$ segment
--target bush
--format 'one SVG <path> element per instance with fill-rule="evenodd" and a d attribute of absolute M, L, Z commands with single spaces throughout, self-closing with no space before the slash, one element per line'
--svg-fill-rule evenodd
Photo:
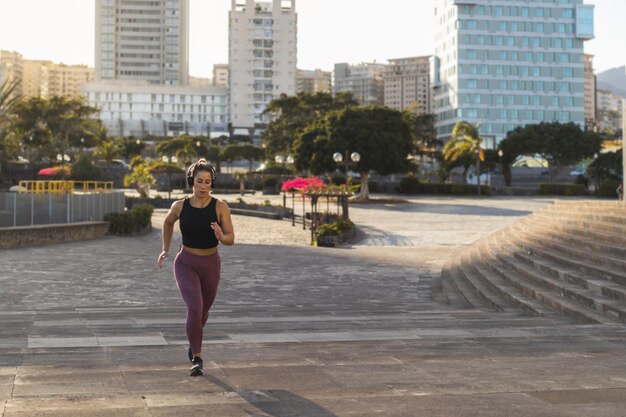
<path fill-rule="evenodd" d="M 333 223 L 324 224 L 320 226 L 316 229 L 316 236 L 334 236 L 339 235 L 348 231 L 352 229 L 354 225 L 353 222 L 348 219 L 347 221 L 343 221 L 341 218 L 337 218 Z"/>
<path fill-rule="evenodd" d="M 120 213 L 108 213 L 104 215 L 104 220 L 109 222 L 108 233 L 116 235 L 135 235 L 142 232 L 151 225 L 151 219 L 154 208 L 152 205 L 146 204 L 134 206 L 128 211 Z"/>
<path fill-rule="evenodd" d="M 98 167 L 94 166 L 88 158 L 84 156 L 80 156 L 72 167 L 72 178 L 77 181 L 97 181 L 102 179 L 102 171 Z"/>
<path fill-rule="evenodd" d="M 596 196 L 601 197 L 617 198 L 617 194 L 616 189 L 622 182 L 618 180 L 608 180 L 603 182 L 600 186 L 596 191 Z"/>
<path fill-rule="evenodd" d="M 587 187 L 583 185 L 577 184 L 564 184 L 542 183 L 539 186 L 538 194 L 543 195 L 552 195 L 575 196 L 588 195 Z"/>
<path fill-rule="evenodd" d="M 461 195 L 472 195 L 477 194 L 477 185 L 465 184 L 429 183 L 422 183 L 414 176 L 407 176 L 402 178 L 398 187 L 396 187 L 396 191 L 400 194 L 438 194 Z M 482 184 L 481 189 L 481 194 L 486 195 L 491 195 L 491 187 Z"/>

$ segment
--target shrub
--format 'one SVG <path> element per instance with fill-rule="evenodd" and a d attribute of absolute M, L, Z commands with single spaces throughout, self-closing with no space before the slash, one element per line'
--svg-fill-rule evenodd
<path fill-rule="evenodd" d="M 102 171 L 98 168 L 92 164 L 92 163 L 88 158 L 84 156 L 80 156 L 73 166 L 71 170 L 73 179 L 79 181 L 96 181 L 102 179 Z"/>
<path fill-rule="evenodd" d="M 576 184 L 563 184 L 543 183 L 539 185 L 539 189 L 538 191 L 540 195 L 552 195 L 575 196 L 584 195 L 588 194 L 587 189 L 584 185 Z"/>
<path fill-rule="evenodd" d="M 477 194 L 477 185 L 465 184 L 429 183 L 422 183 L 414 176 L 407 176 L 402 178 L 399 185 L 395 188 L 399 194 L 440 194 L 463 195 L 472 195 Z M 486 185 L 481 185 L 481 194 L 486 195 L 491 195 L 491 188 Z"/>
<path fill-rule="evenodd" d="M 108 213 L 104 215 L 104 220 L 109 222 L 108 233 L 116 235 L 135 235 L 147 229 L 151 224 L 151 219 L 154 208 L 152 205 L 146 204 L 133 206 L 130 211 L 119 213 Z"/>
<path fill-rule="evenodd" d="M 616 189 L 622 182 L 618 180 L 608 180 L 603 182 L 600 186 L 596 191 L 596 196 L 601 197 L 617 198 L 617 194 Z"/>
<path fill-rule="evenodd" d="M 354 225 L 353 222 L 348 219 L 347 221 L 344 221 L 340 218 L 338 218 L 332 223 L 323 224 L 316 229 L 316 236 L 334 236 L 339 235 L 348 231 L 352 229 Z"/>

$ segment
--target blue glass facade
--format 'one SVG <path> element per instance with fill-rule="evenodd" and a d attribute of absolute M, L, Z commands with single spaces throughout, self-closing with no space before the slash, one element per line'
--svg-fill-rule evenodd
<path fill-rule="evenodd" d="M 585 40 L 593 38 L 593 6 L 582 5 L 582 0 L 485 0 L 466 1 L 438 0 L 435 12 L 438 29 L 433 71 L 439 75 L 439 86 L 434 85 L 436 125 L 439 138 L 444 140 L 450 136 L 454 124 L 461 119 L 480 125 L 480 132 L 488 140 L 487 146 L 493 146 L 511 130 L 518 126 L 549 121 L 584 123 L 584 76 L 583 45 Z"/>

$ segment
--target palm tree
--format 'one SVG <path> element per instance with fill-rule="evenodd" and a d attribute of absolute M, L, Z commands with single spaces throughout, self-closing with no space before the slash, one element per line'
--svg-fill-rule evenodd
<path fill-rule="evenodd" d="M 119 156 L 119 149 L 117 145 L 114 141 L 110 140 L 103 140 L 97 147 L 94 152 L 94 156 L 104 159 L 107 163 L 111 163 L 115 157 Z"/>
<path fill-rule="evenodd" d="M 455 161 L 465 156 L 470 155 L 476 157 L 476 173 L 478 180 L 478 196 L 481 192 L 480 177 L 480 163 L 484 158 L 484 152 L 481 147 L 482 139 L 479 133 L 478 127 L 466 121 L 460 121 L 455 124 L 452 134 L 451 140 L 446 143 L 443 150 L 443 156 L 446 161 Z"/>
<path fill-rule="evenodd" d="M 14 93 L 16 89 L 19 84 L 19 80 L 14 80 L 6 79 L 0 87 L 0 129 L 8 120 L 11 113 L 12 108 L 21 97 Z"/>

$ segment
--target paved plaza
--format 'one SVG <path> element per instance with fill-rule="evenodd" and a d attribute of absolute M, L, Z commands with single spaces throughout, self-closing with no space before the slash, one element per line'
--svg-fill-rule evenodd
<path fill-rule="evenodd" d="M 0 416 L 79 416 L 404 417 L 518 417 L 543 416 L 568 417 L 626 417 L 626 325 L 582 325 L 557 314 L 536 317 L 452 307 L 432 298 L 445 260 L 474 241 L 551 203 L 552 199 L 507 197 L 477 198 L 420 197 L 396 204 L 351 205 L 350 214 L 360 230 L 357 240 L 342 248 L 309 247 L 310 232 L 288 222 L 233 215 L 237 245 L 220 249 L 223 270 L 220 290 L 204 333 L 205 376 L 189 378 L 184 323 L 185 309 L 172 277 L 172 258 L 162 271 L 155 266 L 160 249 L 160 227 L 165 211 L 155 211 L 152 233 L 137 237 L 108 237 L 97 240 L 0 251 Z M 268 196 L 244 196 L 248 202 L 263 202 Z M 270 198 L 273 203 L 283 202 L 280 196 Z M 177 232 L 172 249 L 181 241 Z"/>

